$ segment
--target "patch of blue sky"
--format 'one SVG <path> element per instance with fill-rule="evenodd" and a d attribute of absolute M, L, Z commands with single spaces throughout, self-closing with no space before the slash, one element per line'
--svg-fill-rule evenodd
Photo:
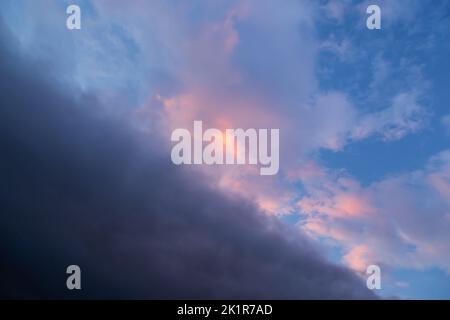
<path fill-rule="evenodd" d="M 391 271 L 390 274 L 385 277 L 381 274 L 382 284 L 382 289 L 378 291 L 382 297 L 387 298 L 395 297 L 403 299 L 448 299 L 450 292 L 450 275 L 444 270 L 437 268 L 430 268 L 423 270 L 401 269 Z"/>
<path fill-rule="evenodd" d="M 450 27 L 450 6 L 448 2 L 433 3 L 433 7 L 424 1 L 409 7 L 405 6 L 405 11 L 412 10 L 412 18 L 388 21 L 382 26 L 382 30 L 370 31 L 366 29 L 362 15 L 350 11 L 344 22 L 338 25 L 335 21 L 325 21 L 318 27 L 318 33 L 326 45 L 320 56 L 318 77 L 321 89 L 325 91 L 339 90 L 346 93 L 359 112 L 364 113 L 374 112 L 388 108 L 396 94 L 408 92 L 418 92 L 418 102 L 425 110 L 423 128 L 396 141 L 385 141 L 378 134 L 361 141 L 352 142 L 339 152 L 323 150 L 320 157 L 329 168 L 343 168 L 366 184 L 370 183 L 388 175 L 416 170 L 422 168 L 431 156 L 450 147 L 449 140 L 450 134 L 449 125 L 441 119 L 449 113 L 450 90 L 448 90 L 448 78 L 450 74 L 450 51 L 448 27 Z"/>

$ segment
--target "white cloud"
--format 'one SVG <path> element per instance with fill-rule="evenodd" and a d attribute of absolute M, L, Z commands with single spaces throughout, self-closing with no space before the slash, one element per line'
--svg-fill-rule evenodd
<path fill-rule="evenodd" d="M 426 125 L 429 115 L 425 107 L 419 104 L 417 94 L 409 92 L 397 94 L 393 99 L 392 104 L 389 108 L 373 113 L 362 116 L 359 122 L 351 132 L 351 138 L 355 140 L 363 139 L 375 135 L 380 136 L 383 140 L 388 141 L 398 140 L 411 133 L 414 133 L 420 130 Z"/>

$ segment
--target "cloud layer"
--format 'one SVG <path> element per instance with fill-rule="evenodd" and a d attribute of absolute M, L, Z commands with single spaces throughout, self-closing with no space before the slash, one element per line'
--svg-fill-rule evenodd
<path fill-rule="evenodd" d="M 236 197 L 222 194 L 207 187 L 207 177 L 183 171 L 172 166 L 167 156 L 157 151 L 159 145 L 107 110 L 99 101 L 94 93 L 70 92 L 43 71 L 51 66 L 35 64 L 26 59 L 2 27 L 1 32 L 0 60 L 1 82 L 0 137 L 2 148 L 1 166 L 3 174 L 1 185 L 1 271 L 3 279 L 0 294 L 3 298 L 59 298 L 64 297 L 109 298 L 375 298 L 349 270 L 329 264 L 322 258 L 310 243 L 291 229 L 264 215 L 250 202 Z M 65 267 L 71 264 L 81 265 L 83 280 L 81 293 L 69 292 L 65 287 Z"/>

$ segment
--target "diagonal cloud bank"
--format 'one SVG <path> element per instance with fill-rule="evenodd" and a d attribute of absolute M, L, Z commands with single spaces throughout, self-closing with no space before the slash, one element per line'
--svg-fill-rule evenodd
<path fill-rule="evenodd" d="M 203 178 L 174 168 L 166 155 L 161 155 L 156 145 L 129 127 L 121 120 L 105 112 L 95 96 L 73 92 L 69 95 L 53 78 L 49 65 L 31 64 L 20 52 L 1 27 L 0 64 L 1 80 L 0 137 L 2 149 L 0 164 L 2 171 L 0 199 L 1 207 L 0 224 L 2 239 L 0 243 L 0 271 L 3 279 L 0 294 L 2 298 L 274 298 L 376 298 L 349 270 L 327 263 L 308 242 L 294 231 L 262 213 L 251 203 L 210 190 Z M 79 264 L 82 270 L 82 292 L 72 292 L 65 288 L 65 268 L 71 264 Z"/>

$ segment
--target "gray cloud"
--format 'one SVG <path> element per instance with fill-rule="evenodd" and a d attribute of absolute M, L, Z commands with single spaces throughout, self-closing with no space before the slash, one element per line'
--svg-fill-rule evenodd
<path fill-rule="evenodd" d="M 4 29 L 0 26 L 0 101 L 0 166 L 2 174 L 0 185 L 1 214 L 0 219 L 0 271 L 2 278 L 0 297 L 5 298 L 315 298 L 375 298 L 350 271 L 326 262 L 313 247 L 294 230 L 259 212 L 251 203 L 208 189 L 206 179 L 172 166 L 168 156 L 159 154 L 157 144 L 143 142 L 144 137 L 134 131 L 122 120 L 103 111 L 95 96 L 63 88 L 54 78 L 51 67 L 24 58 Z M 72 292 L 65 288 L 65 267 L 77 263 L 82 269 L 82 292 Z"/>

